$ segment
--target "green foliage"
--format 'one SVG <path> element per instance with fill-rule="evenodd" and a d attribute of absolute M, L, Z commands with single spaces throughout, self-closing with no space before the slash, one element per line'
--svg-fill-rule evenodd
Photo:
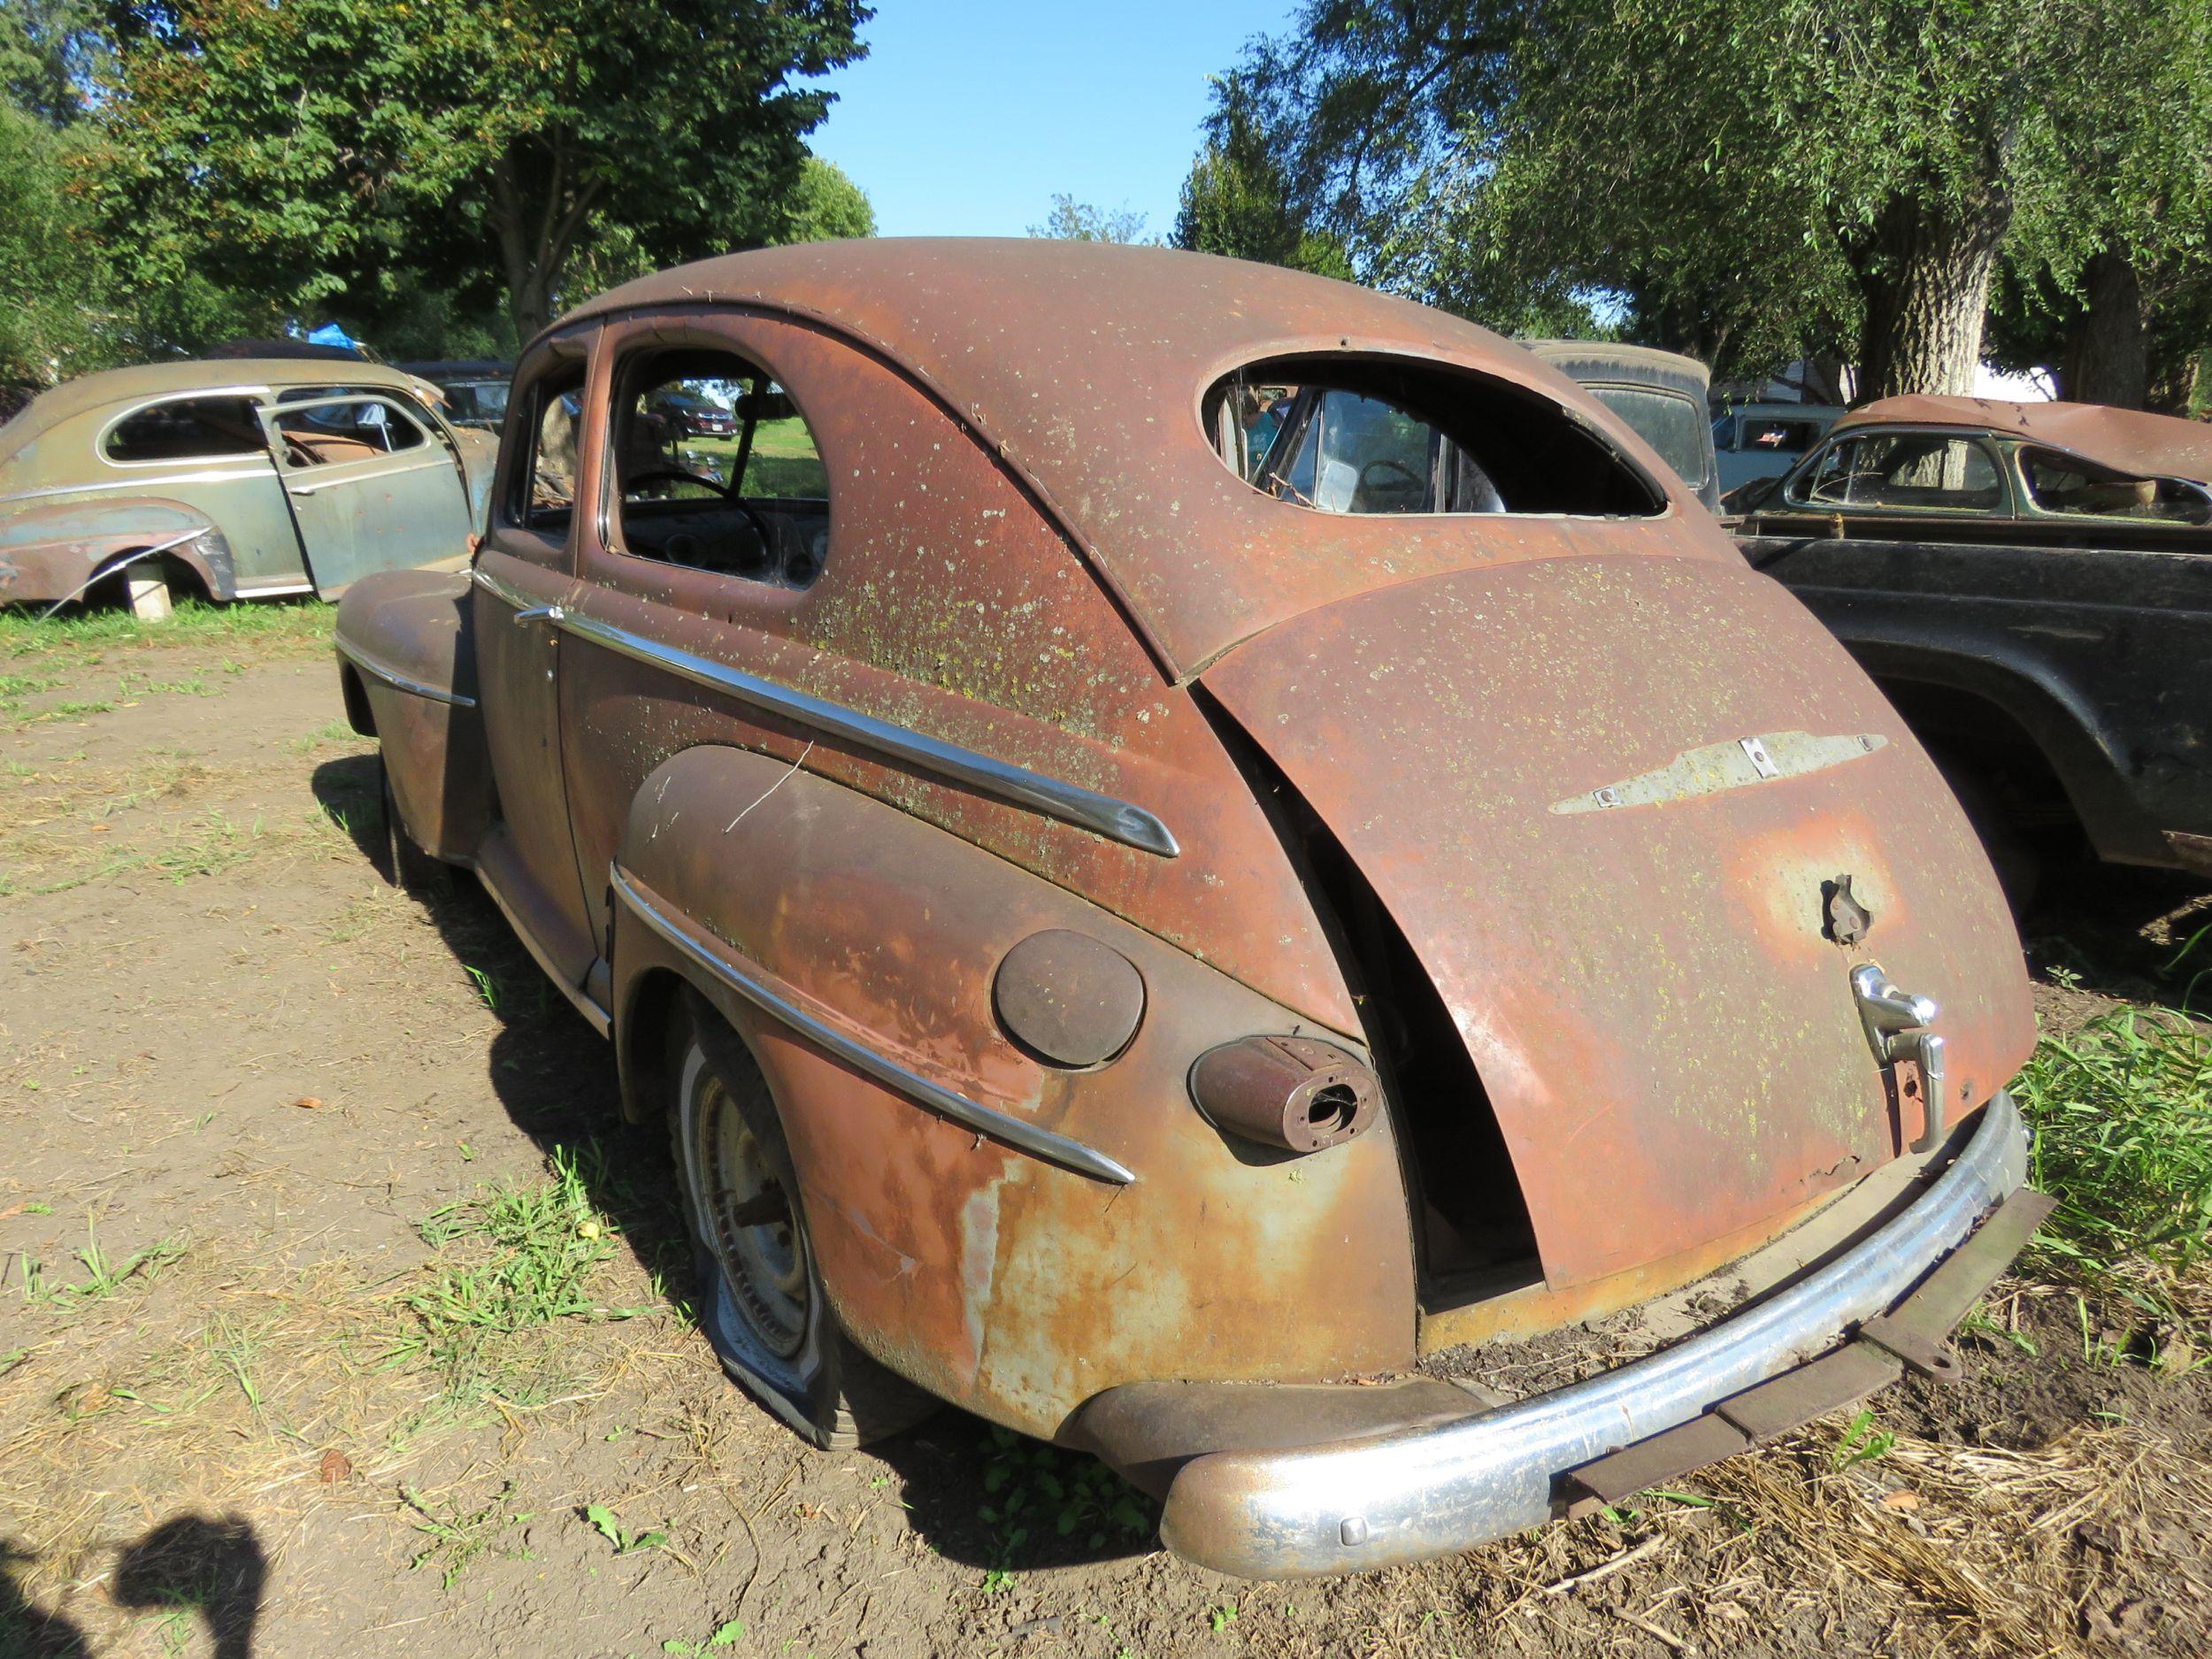
<path fill-rule="evenodd" d="M 1363 278 L 1472 313 L 1601 296 L 1628 307 L 1638 330 L 1714 357 L 1722 372 L 1765 369 L 1776 358 L 1861 347 L 1877 390 L 1970 370 L 1982 296 L 2001 247 L 2070 270 L 2119 233 L 2150 237 L 2161 225 L 2200 227 L 2212 113 L 2212 0 L 1887 0 L 1842 9 L 1825 0 L 1310 0 L 1292 36 L 1256 47 L 1243 68 L 1265 129 L 1287 157 L 1294 204 L 1346 236 Z"/>
<path fill-rule="evenodd" d="M 1340 238 L 1309 229 L 1304 215 L 1291 205 L 1287 179 L 1256 119 L 1251 96 L 1235 75 L 1215 79 L 1215 106 L 1208 119 L 1206 141 L 1182 188 L 1179 213 L 1170 242 L 1177 248 L 1289 266 L 1344 280 L 1353 275 L 1349 258 Z"/>
<path fill-rule="evenodd" d="M 867 196 L 838 166 L 818 157 L 808 156 L 786 204 L 787 221 L 773 240 L 783 244 L 874 236 L 875 215 Z"/>
<path fill-rule="evenodd" d="M 1125 208 L 1107 211 L 1087 203 L 1078 203 L 1071 194 L 1054 194 L 1050 213 L 1043 223 L 1028 227 L 1025 234 L 1032 238 L 1130 244 L 1156 245 L 1157 239 L 1145 236 L 1146 215 Z"/>
<path fill-rule="evenodd" d="M 104 269 L 89 213 L 72 186 L 81 164 L 80 142 L 9 103 L 0 103 L 0 380 L 43 385 L 103 364 L 100 308 L 104 301 Z"/>
<path fill-rule="evenodd" d="M 0 97 L 50 124 L 60 126 L 77 119 L 83 111 L 82 86 L 98 74 L 104 60 L 104 46 L 97 27 L 101 11 L 96 0 L 8 0 L 0 6 Z"/>
<path fill-rule="evenodd" d="M 650 6 L 606 6 L 577 0 L 136 0 L 118 9 L 115 86 L 98 115 L 105 148 L 96 181 L 135 290 L 150 295 L 187 281 L 200 291 L 186 326 L 245 310 L 235 296 L 288 315 L 337 303 L 374 312 L 424 283 L 468 306 L 500 294 L 519 334 L 534 333 L 564 299 L 571 256 L 603 237 L 626 237 L 644 260 L 662 265 L 774 237 L 805 158 L 803 138 L 825 115 L 829 95 L 807 82 L 863 54 L 856 32 L 870 13 L 857 0 L 673 0 Z"/>
<path fill-rule="evenodd" d="M 2050 1262 L 2098 1277 L 2137 1261 L 2175 1269 L 2202 1256 L 2212 1225 L 2212 1035 L 2182 1015 L 2129 1009 L 2100 1018 L 2068 1037 L 2045 1037 L 2012 1088 L 2035 1135 L 2033 1183 L 2060 1201 L 2033 1248 Z"/>
<path fill-rule="evenodd" d="M 1058 1539 L 1078 1539 L 1094 1551 L 1115 1540 L 1134 1540 L 1148 1536 L 1157 1525 L 1157 1507 L 1096 1460 L 1070 1454 L 1000 1428 L 991 1430 L 992 1448 L 984 1472 L 984 1486 L 990 1502 L 978 1509 L 978 1517 L 992 1528 L 1001 1559 L 1009 1562 L 1038 1529 L 1048 1526 Z M 985 1583 L 987 1593 L 1011 1585 L 1012 1574 L 1002 1569 Z"/>
<path fill-rule="evenodd" d="M 664 1547 L 669 1542 L 669 1534 L 664 1528 L 636 1532 L 626 1531 L 611 1509 L 596 1502 L 585 1505 L 585 1517 L 589 1525 L 612 1545 L 617 1555 L 623 1555 Z"/>
<path fill-rule="evenodd" d="M 1844 1470 L 1886 1456 L 1895 1446 L 1895 1433 L 1878 1428 L 1871 1409 L 1863 1409 L 1854 1417 L 1832 1450 L 1832 1460 L 1837 1470 Z"/>
<path fill-rule="evenodd" d="M 527 1550 L 500 1547 L 501 1536 L 513 1526 L 526 1524 L 534 1515 L 510 1512 L 515 1486 L 510 1480 L 480 1508 L 465 1511 L 456 1502 L 437 1509 L 411 1488 L 401 1487 L 401 1502 L 414 1515 L 410 1525 L 429 1541 L 408 1563 L 411 1570 L 434 1563 L 441 1568 L 442 1589 L 449 1592 L 472 1564 L 486 1554 L 495 1552 L 510 1558 L 527 1558 Z"/>

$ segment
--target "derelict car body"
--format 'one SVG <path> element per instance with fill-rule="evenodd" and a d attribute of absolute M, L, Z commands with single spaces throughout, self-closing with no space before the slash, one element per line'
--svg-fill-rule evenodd
<path fill-rule="evenodd" d="M 398 812 L 430 853 L 474 867 L 571 1000 L 617 1041 L 629 1110 L 654 1116 L 692 1083 L 682 1030 L 710 1007 L 773 1097 L 812 1262 L 845 1336 L 896 1376 L 1004 1425 L 1089 1447 L 1169 1493 L 1165 1533 L 1187 1555 L 1258 1576 L 1359 1569 L 1461 1546 L 1542 1517 L 1563 1475 L 1810 1359 L 1893 1304 L 2022 1180 L 2019 1125 L 2001 1091 L 2032 1037 L 2018 947 L 1985 861 L 1934 771 L 1864 676 L 1792 598 L 1750 571 L 1647 448 L 1563 377 L 1471 325 L 1342 284 L 1192 255 L 1058 245 L 880 241 L 738 255 L 619 288 L 552 327 L 520 360 L 488 531 L 467 585 L 404 574 L 361 583 L 338 618 L 349 708 L 382 739 Z M 1543 1432 L 1414 1369 L 1425 1356 L 1639 1303 L 1763 1248 L 1805 1263 L 1873 1226 L 1849 1255 L 1701 1337 L 1587 1408 L 1542 1396 Z M 746 421 L 726 487 L 649 418 L 676 384 L 721 387 Z M 797 423 L 820 469 L 755 492 L 745 454 Z M 1248 437 L 1303 385 L 1311 449 Z"/>

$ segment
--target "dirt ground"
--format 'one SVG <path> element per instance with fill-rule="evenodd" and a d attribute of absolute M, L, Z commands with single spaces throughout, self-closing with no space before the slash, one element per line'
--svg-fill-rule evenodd
<path fill-rule="evenodd" d="M 1973 1321 L 1970 1382 L 1915 1386 L 1609 1517 L 1555 1526 L 1447 1562 L 1335 1583 L 1254 1586 L 1180 1564 L 1150 1538 L 1151 1510 L 1100 1468 L 949 1412 L 876 1452 L 838 1456 L 807 1450 L 724 1382 L 687 1317 L 687 1283 L 662 1136 L 618 1125 L 610 1052 L 548 987 L 472 883 L 415 899 L 379 874 L 373 751 L 344 728 L 320 617 L 267 634 L 0 654 L 0 1655 L 1578 1655 L 2200 1654 L 2212 1637 L 2212 1386 L 2172 1332 L 2147 1341 L 2138 1310 L 2011 1279 Z M 2175 994 L 2157 975 L 2181 932 L 2212 919 L 2202 891 L 2160 877 L 2093 875 L 2064 883 L 2059 907 L 2030 928 L 2048 1024 L 2067 1028 L 2119 997 Z"/>

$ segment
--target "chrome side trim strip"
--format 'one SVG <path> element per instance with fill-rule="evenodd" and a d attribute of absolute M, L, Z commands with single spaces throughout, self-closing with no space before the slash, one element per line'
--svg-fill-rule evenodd
<path fill-rule="evenodd" d="M 403 674 L 375 659 L 340 635 L 334 635 L 334 643 L 338 652 L 370 676 L 400 691 L 456 707 L 472 709 L 477 706 L 475 699 L 465 695 L 425 683 Z"/>
<path fill-rule="evenodd" d="M 1164 823 L 1150 810 L 908 729 L 836 703 L 772 682 L 740 669 L 645 638 L 567 607 L 556 607 L 547 618 L 565 631 L 749 704 L 936 775 L 966 784 L 981 793 L 1166 858 L 1179 856 L 1179 845 Z M 533 601 L 477 567 L 475 580 L 504 602 L 525 608 Z"/>
<path fill-rule="evenodd" d="M 234 590 L 234 597 L 241 600 L 310 594 L 314 591 L 311 582 L 288 582 L 249 588 L 239 588 Z"/>
<path fill-rule="evenodd" d="M 971 1100 L 909 1070 L 806 1012 L 695 936 L 692 929 L 669 916 L 644 886 L 618 864 L 610 865 L 610 881 L 616 896 L 658 936 L 751 1005 L 838 1059 L 937 1114 L 1054 1165 L 1106 1182 L 1125 1186 L 1137 1177 L 1117 1161 L 1081 1143 Z"/>
<path fill-rule="evenodd" d="M 1281 1451 L 1224 1451 L 1197 1456 L 1177 1473 L 1168 1494 L 1161 1536 L 1175 1553 L 1221 1572 L 1265 1579 L 1365 1571 L 1455 1553 L 1549 1519 L 1555 1480 L 1569 1471 L 1694 1418 L 1711 1405 L 1819 1355 L 1855 1325 L 1889 1309 L 2026 1179 L 2027 1141 L 2014 1102 L 2001 1090 L 1992 1098 L 1969 1145 L 1926 1193 L 1878 1232 L 1786 1290 L 1658 1353 L 1558 1390 L 1443 1425 Z"/>

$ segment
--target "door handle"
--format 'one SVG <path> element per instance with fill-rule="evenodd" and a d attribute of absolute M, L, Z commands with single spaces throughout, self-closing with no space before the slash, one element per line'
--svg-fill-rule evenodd
<path fill-rule="evenodd" d="M 547 620 L 558 624 L 564 618 L 565 612 L 559 603 L 520 609 L 512 615 L 511 621 L 518 626 L 540 620 Z"/>

